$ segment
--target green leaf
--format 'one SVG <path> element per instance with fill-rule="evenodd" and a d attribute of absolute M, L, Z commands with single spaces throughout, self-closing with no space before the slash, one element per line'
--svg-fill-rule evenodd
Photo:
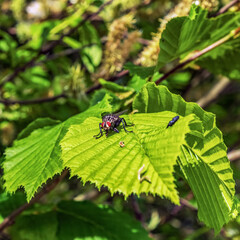
<path fill-rule="evenodd" d="M 201 120 L 203 124 L 204 130 L 209 130 L 213 128 L 214 122 L 214 114 L 204 111 L 198 104 L 184 101 L 180 95 L 173 94 L 164 86 L 158 86 L 154 83 L 147 83 L 142 89 L 136 96 L 133 102 L 133 109 L 138 111 L 140 113 L 151 113 L 165 111 L 169 111 L 174 112 L 182 116 L 186 116 L 190 114 L 194 114 Z"/>
<path fill-rule="evenodd" d="M 198 202 L 199 210 L 199 218 L 209 226 L 214 228 L 217 233 L 224 223 L 228 222 L 233 202 L 233 197 L 235 193 L 235 183 L 233 179 L 233 174 L 226 152 L 226 147 L 223 141 L 222 134 L 216 126 L 214 115 L 203 110 L 195 103 L 186 103 L 180 96 L 170 93 L 165 86 L 157 86 L 153 83 L 148 83 L 143 88 L 141 92 L 135 97 L 132 107 L 140 112 L 146 112 L 148 113 L 164 111 L 168 110 L 182 116 L 187 116 L 194 113 L 202 122 L 204 135 L 203 142 L 198 141 L 193 144 L 190 149 L 191 137 L 187 137 L 188 147 L 186 148 L 188 153 L 184 152 L 187 157 L 184 158 L 182 153 L 180 158 L 182 162 L 179 163 L 189 184 L 193 191 Z M 202 180 L 197 182 L 194 177 L 199 173 Z M 218 218 L 219 213 L 223 216 L 218 220 L 214 222 L 214 219 Z M 208 191 L 214 186 L 215 191 Z M 211 209 L 212 210 L 206 211 L 205 205 L 208 205 L 207 209 Z M 214 179 L 214 185 L 212 185 L 212 179 Z M 194 168 L 195 164 L 199 167 Z M 217 201 L 212 201 L 213 198 Z"/>
<path fill-rule="evenodd" d="M 154 71 L 155 67 L 145 67 L 134 65 L 133 63 L 129 62 L 124 65 L 124 66 L 125 69 L 129 70 L 129 71 L 132 75 L 136 75 L 142 78 L 143 79 L 147 78 L 153 75 L 154 73 Z"/>
<path fill-rule="evenodd" d="M 167 63 L 174 60 L 178 58 L 183 58 L 189 53 L 193 51 L 199 51 L 212 44 L 223 37 L 230 33 L 235 28 L 239 27 L 240 15 L 239 13 L 228 13 L 222 14 L 215 18 L 207 18 L 207 11 L 200 8 L 201 7 L 193 6 L 191 12 L 195 12 L 189 17 L 180 17 L 172 19 L 167 25 L 162 35 L 160 42 L 160 51 L 157 65 L 155 71 L 157 71 Z"/>
<path fill-rule="evenodd" d="M 102 58 L 102 54 L 101 41 L 95 28 L 88 22 L 86 22 L 83 26 L 83 27 L 79 29 L 80 39 L 82 46 L 92 44 L 94 45 L 88 47 L 84 47 L 81 51 L 81 57 L 84 64 L 90 72 L 94 72 L 95 68 L 100 64 Z"/>
<path fill-rule="evenodd" d="M 63 41 L 67 44 L 73 48 L 82 48 L 80 51 L 80 56 L 84 64 L 91 73 L 94 72 L 95 68 L 100 64 L 102 57 L 102 52 L 101 41 L 95 28 L 88 22 L 86 22 L 79 30 L 80 39 L 78 41 L 68 36 L 64 37 Z"/>
<path fill-rule="evenodd" d="M 99 83 L 105 88 L 114 92 L 127 92 L 131 91 L 134 92 L 134 89 L 126 86 L 122 86 L 116 83 L 104 80 L 105 79 L 99 79 Z"/>
<path fill-rule="evenodd" d="M 48 213 L 41 214 L 37 213 L 29 215 L 22 215 L 18 217 L 10 232 L 13 239 L 24 240 L 41 240 L 45 239 L 54 240 L 59 240 L 56 236 L 58 224 L 56 212 L 46 212 Z"/>
<path fill-rule="evenodd" d="M 27 200 L 30 201 L 36 191 L 47 179 L 52 178 L 56 174 L 62 172 L 62 162 L 60 156 L 60 149 L 58 145 L 63 129 L 64 124 L 59 124 L 53 127 L 45 127 L 34 131 L 27 137 L 20 140 L 15 141 L 14 146 L 6 150 L 6 159 L 3 163 L 5 184 L 6 190 L 11 193 L 17 190 L 19 187 L 24 186 L 25 190 L 27 194 Z"/>
<path fill-rule="evenodd" d="M 204 222 L 208 226 L 213 228 L 217 234 L 221 230 L 222 226 L 230 220 L 230 215 L 232 208 L 233 200 L 233 196 L 230 192 L 228 186 L 226 186 L 219 176 L 219 174 L 225 175 L 225 178 L 229 178 L 231 185 L 234 185 L 231 176 L 231 170 L 229 167 L 229 163 L 226 169 L 227 162 L 223 160 L 220 164 L 216 161 L 220 161 L 219 159 L 215 159 L 211 164 L 215 164 L 214 168 L 209 164 L 204 161 L 200 156 L 196 154 L 187 147 L 182 147 L 182 154 L 179 159 L 179 164 L 197 200 L 198 206 L 198 216 L 200 220 Z M 210 154 L 209 161 L 213 158 Z"/>
<path fill-rule="evenodd" d="M 231 40 L 208 53 L 202 56 L 196 63 L 200 65 L 202 67 L 207 69 L 211 72 L 215 74 L 219 74 L 227 76 L 232 79 L 240 79 L 239 59 L 240 53 L 240 39 L 239 37 L 236 39 Z"/>
<path fill-rule="evenodd" d="M 23 186 L 27 195 L 27 200 L 30 201 L 39 187 L 49 179 L 53 177 L 56 174 L 61 172 L 63 168 L 61 157 L 61 150 L 59 143 L 66 133 L 68 128 L 72 124 L 82 123 L 87 117 L 92 116 L 100 117 L 102 112 L 111 112 L 112 108 L 109 102 L 111 99 L 107 94 L 101 102 L 90 108 L 86 111 L 70 118 L 65 122 L 52 126 L 48 126 L 34 130 L 30 135 L 22 139 L 15 141 L 13 147 L 8 148 L 6 151 L 6 158 L 3 163 L 5 186 L 6 190 L 11 193 L 15 191 L 20 187 Z M 28 133 L 30 128 L 26 128 L 26 132 Z"/>
<path fill-rule="evenodd" d="M 22 205 L 26 203 L 25 197 L 23 193 L 21 192 L 16 192 L 15 194 L 11 195 L 10 195 L 6 193 L 1 193 L 0 196 L 0 216 L 3 218 L 7 217 L 11 213 Z M 1 224 L 1 219 L 0 222 Z"/>
<path fill-rule="evenodd" d="M 121 240 L 125 239 L 130 240 L 149 240 L 148 234 L 141 226 L 139 222 L 124 213 L 116 212 L 108 206 L 97 206 L 89 202 L 80 202 L 67 201 L 59 203 L 57 209 L 59 225 L 58 238 L 59 240 L 86 239 L 91 240 L 96 239 L 103 240 Z"/>
<path fill-rule="evenodd" d="M 178 195 L 176 190 L 173 175 L 173 167 L 180 152 L 180 148 L 181 144 L 186 143 L 185 138 L 192 130 L 190 126 L 195 119 L 192 115 L 185 118 L 181 118 L 176 126 L 166 129 L 168 123 L 176 114 L 169 112 L 163 112 L 155 114 L 137 114 L 129 117 L 125 116 L 126 121 L 134 124 L 133 133 L 126 133 L 122 128 L 119 134 L 113 133 L 107 138 L 104 136 L 96 140 L 93 136 L 99 133 L 99 123 L 102 119 L 94 118 L 89 118 L 82 124 L 71 126 L 68 132 L 61 142 L 62 152 L 62 157 L 65 167 L 71 168 L 71 176 L 76 175 L 81 178 L 84 183 L 88 181 L 95 183 L 99 189 L 103 184 L 108 187 L 112 193 L 117 191 L 123 193 L 125 197 L 133 193 L 139 194 L 142 193 L 148 193 L 157 194 L 162 197 L 167 197 L 173 202 L 177 204 L 179 203 Z M 150 178 L 150 181 L 140 181 L 137 176 L 142 167 L 143 176 Z M 120 141 L 124 141 L 125 147 L 121 148 L 119 144 Z"/>
<path fill-rule="evenodd" d="M 120 240 L 124 239 L 133 240 L 137 239 L 142 240 L 149 240 L 148 234 L 141 225 L 140 223 L 125 213 L 117 212 L 108 206 L 104 205 L 98 206 L 90 202 L 85 202 L 63 201 L 58 204 L 53 210 L 42 211 L 41 207 L 35 205 L 34 209 L 29 210 L 17 218 L 15 224 L 11 227 L 10 231 L 12 239 L 25 240 L 41 240 L 45 239 L 54 240 L 65 240 L 82 239 L 94 240 L 98 239 L 107 240 Z"/>
<path fill-rule="evenodd" d="M 34 130 L 48 126 L 52 126 L 60 123 L 60 121 L 51 119 L 49 118 L 38 118 L 32 122 L 24 129 L 20 132 L 18 136 L 18 140 L 24 138 L 25 138 L 31 134 Z"/>
<path fill-rule="evenodd" d="M 134 75 L 130 80 L 129 82 L 128 80 L 128 85 L 129 87 L 134 89 L 137 92 L 139 92 L 144 85 L 146 84 L 146 80 L 144 79 L 143 79 L 137 75 Z"/>

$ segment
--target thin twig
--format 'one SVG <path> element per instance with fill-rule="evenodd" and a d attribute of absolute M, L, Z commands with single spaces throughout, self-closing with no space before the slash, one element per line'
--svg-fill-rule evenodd
<path fill-rule="evenodd" d="M 8 217 L 6 217 L 0 225 L 0 233 L 7 227 L 13 224 L 16 217 L 22 213 L 23 211 L 27 209 L 32 205 L 38 201 L 45 195 L 47 194 L 54 189 L 61 180 L 67 175 L 68 171 L 66 170 L 64 170 L 61 175 L 57 178 L 50 184 L 45 186 L 42 191 L 39 192 L 30 202 L 25 204 L 21 206 L 17 209 L 12 212 Z"/>
<path fill-rule="evenodd" d="M 0 89 L 8 82 L 10 82 L 14 80 L 16 76 L 17 77 L 21 72 L 24 72 L 27 68 L 31 67 L 34 63 L 39 57 L 41 54 L 39 53 L 38 55 L 34 57 L 29 61 L 23 65 L 15 69 L 15 71 L 4 79 L 0 84 Z"/>
<path fill-rule="evenodd" d="M 130 200 L 131 198 L 131 205 L 135 215 L 135 218 L 143 224 L 145 223 L 144 221 L 144 217 L 141 211 L 138 203 L 137 200 L 136 196 L 132 195 L 131 194 Z"/>
<path fill-rule="evenodd" d="M 62 94 L 52 97 L 36 99 L 28 100 L 16 100 L 4 99 L 0 99 L 0 103 L 3 103 L 5 105 L 12 105 L 16 104 L 23 105 L 36 104 L 48 102 L 51 102 L 61 98 L 67 98 L 67 95 L 63 93 Z"/>
<path fill-rule="evenodd" d="M 46 53 L 53 49 L 55 46 L 62 42 L 63 38 L 70 35 L 76 31 L 76 30 L 82 26 L 89 20 L 93 20 L 107 5 L 111 4 L 113 0 L 110 0 L 100 6 L 98 10 L 94 13 L 86 16 L 85 17 L 76 27 L 72 28 L 66 33 L 61 35 L 59 39 L 51 42 L 42 47 L 38 54 L 22 66 L 19 67 L 15 69 L 15 71 L 3 80 L 0 84 L 0 89 L 8 82 L 12 82 L 20 73 L 24 71 L 28 68 L 32 66 L 35 62 L 41 55 Z"/>
<path fill-rule="evenodd" d="M 116 74 L 116 75 L 109 78 L 108 81 L 112 81 L 111 82 L 115 81 L 120 78 L 126 76 L 129 72 L 129 70 L 124 70 L 120 72 Z M 87 94 L 91 93 L 96 90 L 101 88 L 102 86 L 100 84 L 96 84 L 98 85 L 95 85 L 91 87 L 87 90 L 86 91 L 85 93 Z"/>
<path fill-rule="evenodd" d="M 221 8 L 215 15 L 212 15 L 215 17 L 220 15 L 224 13 L 230 9 L 228 8 L 230 8 L 236 4 L 240 2 L 240 0 L 234 0 L 232 1 L 226 5 Z"/>
<path fill-rule="evenodd" d="M 45 98 L 36 99 L 28 100 L 18 100 L 4 99 L 0 99 L 0 103 L 1 103 L 7 106 L 8 105 L 12 105 L 16 104 L 23 105 L 38 104 L 47 102 L 51 102 L 61 98 L 67 98 L 69 97 L 65 94 L 64 93 L 57 95 L 57 96 Z M 114 76 L 108 79 L 108 81 L 115 81 L 115 80 L 124 76 L 128 74 L 130 72 L 127 70 L 123 70 Z M 97 84 L 88 89 L 85 93 L 87 94 L 91 93 L 96 90 L 101 88 L 102 86 L 99 84 Z"/>
<path fill-rule="evenodd" d="M 229 161 L 233 161 L 238 160 L 240 159 L 240 150 L 233 150 L 228 153 L 228 157 Z"/>
<path fill-rule="evenodd" d="M 226 77 L 222 77 L 210 90 L 207 94 L 197 101 L 198 105 L 203 108 L 205 108 L 216 99 L 218 98 L 218 97 L 226 87 L 230 84 L 230 80 Z"/>
<path fill-rule="evenodd" d="M 177 70 L 181 69 L 185 66 L 191 62 L 196 60 L 198 58 L 206 53 L 210 52 L 212 50 L 217 47 L 226 42 L 233 37 L 237 35 L 240 31 L 240 27 L 237 28 L 229 33 L 229 34 L 212 44 L 202 50 L 199 51 L 192 56 L 187 59 L 176 66 L 172 69 L 166 73 L 154 83 L 158 84 L 164 80 L 172 74 L 176 72 Z"/>
<path fill-rule="evenodd" d="M 73 54 L 79 52 L 85 48 L 88 47 L 90 47 L 98 44 L 94 43 L 90 43 L 92 44 L 88 44 L 83 46 L 79 48 L 76 48 L 72 49 L 72 48 L 64 50 L 60 52 L 47 56 L 46 59 L 44 59 L 33 64 L 32 66 L 40 65 L 41 64 L 47 61 L 49 61 L 62 57 Z"/>

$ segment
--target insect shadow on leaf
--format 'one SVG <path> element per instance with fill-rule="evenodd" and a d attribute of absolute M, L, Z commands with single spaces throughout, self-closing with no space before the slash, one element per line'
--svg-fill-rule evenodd
<path fill-rule="evenodd" d="M 132 132 L 134 131 L 128 131 L 126 128 L 126 126 L 132 126 L 134 125 L 129 125 L 127 124 L 125 119 L 120 117 L 118 117 L 127 111 L 128 110 L 124 110 L 124 111 L 114 114 L 108 114 L 103 116 L 102 119 L 102 123 L 99 123 L 99 127 L 100 131 L 99 134 L 92 136 L 95 137 L 97 139 L 103 136 L 103 129 L 105 132 L 107 138 L 107 136 L 109 131 L 113 131 L 119 133 L 119 131 L 117 128 L 122 122 L 123 129 L 124 129 L 126 133 Z"/>

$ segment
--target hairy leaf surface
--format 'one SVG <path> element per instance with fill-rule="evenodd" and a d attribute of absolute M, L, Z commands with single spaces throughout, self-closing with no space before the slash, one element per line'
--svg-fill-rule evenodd
<path fill-rule="evenodd" d="M 221 131 L 216 127 L 215 116 L 211 113 L 209 113 L 200 108 L 196 103 L 186 103 L 180 96 L 170 93 L 165 86 L 157 86 L 153 83 L 148 83 L 136 97 L 133 103 L 133 108 L 139 112 L 145 112 L 149 113 L 165 111 L 171 111 L 182 116 L 187 116 L 190 114 L 194 114 L 203 122 L 203 142 L 199 141 L 193 143 L 191 150 L 195 153 L 199 160 L 198 167 L 201 166 L 202 175 L 206 176 L 210 176 L 203 181 L 195 182 L 200 191 L 193 190 L 198 202 L 199 210 L 199 218 L 211 227 L 218 231 L 224 223 L 228 222 L 229 218 L 228 216 L 231 211 L 233 201 L 233 197 L 235 193 L 235 183 L 233 179 L 233 174 L 226 152 L 226 147 L 223 140 Z M 187 167 L 184 171 L 186 178 L 192 188 L 194 174 L 191 174 L 189 171 L 199 171 L 199 168 L 194 169 L 195 158 L 185 157 L 185 159 L 182 154 L 181 160 L 192 166 L 188 172 Z M 222 218 L 214 224 L 213 219 L 217 218 L 219 213 L 222 213 Z M 205 213 L 204 204 L 207 204 L 211 211 Z M 202 195 L 210 197 L 204 199 L 205 203 L 202 202 Z M 214 176 L 216 184 L 212 185 L 213 184 L 211 180 Z M 213 192 L 208 190 L 213 187 L 217 189 Z M 192 141 L 190 136 L 189 139 L 189 143 L 188 150 Z M 217 195 L 218 202 L 207 199 L 215 199 Z"/>
<path fill-rule="evenodd" d="M 90 116 L 95 116 L 100 117 L 103 111 L 109 112 L 113 111 L 109 102 L 111 100 L 107 94 L 104 99 L 100 103 L 95 105 L 84 112 L 70 118 L 66 121 L 54 126 L 47 126 L 43 128 L 39 128 L 35 130 L 28 136 L 19 140 L 15 141 L 14 146 L 7 149 L 6 152 L 6 158 L 3 163 L 5 186 L 7 191 L 11 193 L 15 191 L 20 187 L 23 186 L 27 194 L 27 200 L 30 201 L 39 187 L 49 179 L 53 177 L 56 174 L 61 172 L 63 168 L 61 156 L 61 149 L 59 143 L 66 133 L 68 128 L 72 124 L 80 123 Z M 30 125 L 23 134 L 27 134 L 32 128 Z M 35 126 L 34 122 L 32 126 Z"/>
<path fill-rule="evenodd" d="M 135 114 L 124 118 L 134 124 L 134 128 L 127 127 L 128 130 L 133 129 L 133 133 L 126 133 L 122 128 L 119 134 L 113 132 L 107 138 L 103 135 L 99 140 L 92 137 L 100 132 L 98 126 L 101 119 L 95 118 L 88 118 L 83 124 L 71 126 L 67 134 L 61 142 L 64 166 L 71 168 L 71 175 L 76 175 L 82 178 L 84 183 L 88 181 L 95 183 L 99 188 L 103 185 L 107 186 L 112 193 L 118 191 L 127 196 L 133 193 L 139 194 L 142 193 L 150 193 L 169 198 L 173 203 L 179 203 L 178 195 L 175 186 L 174 179 L 172 175 L 173 167 L 180 152 L 180 146 L 184 143 L 186 143 L 185 138 L 192 130 L 190 126 L 196 119 L 192 116 L 179 119 L 179 122 L 174 126 L 167 128 L 168 123 L 176 114 L 169 112 L 154 114 Z M 138 175 L 150 179 L 141 181 Z M 119 144 L 122 140 L 126 146 L 121 148 Z M 195 127 L 199 133 L 201 136 L 201 128 Z M 139 172 L 141 168 L 143 172 Z"/>

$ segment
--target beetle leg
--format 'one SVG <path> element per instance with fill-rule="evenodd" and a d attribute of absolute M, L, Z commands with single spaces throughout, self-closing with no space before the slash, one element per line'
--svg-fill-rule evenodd
<path fill-rule="evenodd" d="M 130 125 L 127 125 L 127 124 L 124 118 L 121 118 L 121 121 L 123 125 L 123 127 L 126 133 L 127 132 L 132 132 L 134 131 L 130 131 L 126 130 L 125 125 L 128 126 Z M 124 123 L 125 123 L 125 124 L 124 125 Z"/>
<path fill-rule="evenodd" d="M 101 137 L 103 134 L 101 126 L 102 123 L 99 123 L 99 125 L 100 133 L 96 135 L 92 136 L 95 137 L 97 139 Z"/>
<path fill-rule="evenodd" d="M 113 130 L 118 133 L 119 133 L 118 129 L 116 128 L 113 129 Z"/>

